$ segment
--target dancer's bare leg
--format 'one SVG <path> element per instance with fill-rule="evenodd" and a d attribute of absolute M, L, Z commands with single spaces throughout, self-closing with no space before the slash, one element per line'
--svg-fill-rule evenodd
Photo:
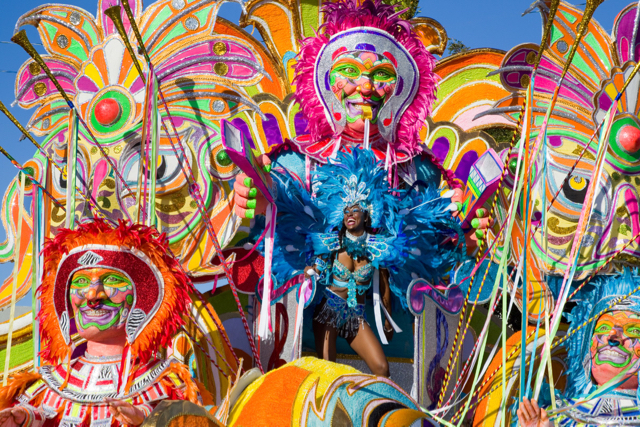
<path fill-rule="evenodd" d="M 315 340 L 317 355 L 318 358 L 335 362 L 336 360 L 336 352 L 337 330 L 333 327 L 313 320 L 313 328 Z"/>
<path fill-rule="evenodd" d="M 363 322 L 360 327 L 358 333 L 354 338 L 347 340 L 352 348 L 365 362 L 374 375 L 389 377 L 390 375 L 388 362 L 382 348 L 382 346 L 374 333 L 367 323 Z"/>

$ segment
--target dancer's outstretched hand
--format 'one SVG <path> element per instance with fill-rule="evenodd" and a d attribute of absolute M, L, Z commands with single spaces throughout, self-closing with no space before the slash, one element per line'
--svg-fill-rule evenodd
<path fill-rule="evenodd" d="M 524 398 L 517 411 L 520 426 L 525 427 L 550 427 L 551 423 L 545 410 L 539 407 L 536 400 Z"/>
<path fill-rule="evenodd" d="M 257 215 L 265 214 L 268 203 L 266 198 L 253 184 L 253 180 L 243 173 L 237 175 L 234 185 L 235 194 L 234 198 L 235 206 L 234 211 L 239 217 L 252 219 Z M 271 169 L 271 160 L 264 154 L 256 158 L 258 164 L 267 174 Z M 271 184 L 271 178 L 267 177 L 270 186 Z"/>

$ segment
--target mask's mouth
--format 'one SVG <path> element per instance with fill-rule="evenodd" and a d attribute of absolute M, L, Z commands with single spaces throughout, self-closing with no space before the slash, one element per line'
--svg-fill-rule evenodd
<path fill-rule="evenodd" d="M 97 305 L 81 307 L 79 311 L 82 317 L 83 323 L 94 323 L 98 325 L 106 325 L 112 322 L 117 317 L 118 317 L 122 307 L 120 305 L 116 306 L 113 306 L 102 303 L 95 304 Z"/>
<path fill-rule="evenodd" d="M 382 104 L 382 101 L 376 101 L 372 99 L 365 99 L 360 96 L 360 97 L 352 99 L 349 98 L 345 99 L 345 108 L 349 116 L 353 118 L 363 115 L 363 105 L 371 108 L 373 118 L 374 122 L 377 117 L 378 112 Z"/>
<path fill-rule="evenodd" d="M 598 362 L 603 363 L 607 363 L 611 364 L 615 366 L 624 366 L 629 360 L 631 355 L 618 347 L 614 347 L 607 345 L 598 351 L 597 356 Z"/>

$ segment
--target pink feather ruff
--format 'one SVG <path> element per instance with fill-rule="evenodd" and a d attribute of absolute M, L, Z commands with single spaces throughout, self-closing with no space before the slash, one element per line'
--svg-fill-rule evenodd
<path fill-rule="evenodd" d="M 435 59 L 412 30 L 411 23 L 398 17 L 394 6 L 384 4 L 379 0 L 365 0 L 361 6 L 356 0 L 340 0 L 334 3 L 326 3 L 323 7 L 325 22 L 315 37 L 309 37 L 303 40 L 295 71 L 296 99 L 307 122 L 312 140 L 317 141 L 329 137 L 335 137 L 333 130 L 324 113 L 324 108 L 315 91 L 314 80 L 315 63 L 320 51 L 334 34 L 357 27 L 373 27 L 385 31 L 391 35 L 411 54 L 419 69 L 420 74 L 418 91 L 413 101 L 401 116 L 397 128 L 397 134 L 392 143 L 392 148 L 414 156 L 422 152 L 419 133 L 426 119 L 431 113 L 431 107 L 436 99 L 437 76 L 433 71 L 435 64 Z"/>

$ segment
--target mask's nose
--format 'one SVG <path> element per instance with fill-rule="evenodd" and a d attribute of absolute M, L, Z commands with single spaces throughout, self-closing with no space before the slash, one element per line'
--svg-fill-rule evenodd
<path fill-rule="evenodd" d="M 610 333 L 609 335 L 608 342 L 609 345 L 615 347 L 619 346 L 622 344 L 622 340 L 620 335 L 616 329 L 613 329 Z"/>
<path fill-rule="evenodd" d="M 364 78 L 364 82 L 360 85 L 361 91 L 360 91 L 363 96 L 368 96 L 372 94 L 373 92 L 373 83 L 371 79 L 369 78 Z"/>
<path fill-rule="evenodd" d="M 89 290 L 85 293 L 85 297 L 87 300 L 87 304 L 91 307 L 98 305 L 101 301 L 108 298 L 101 283 L 96 286 L 91 286 Z"/>

